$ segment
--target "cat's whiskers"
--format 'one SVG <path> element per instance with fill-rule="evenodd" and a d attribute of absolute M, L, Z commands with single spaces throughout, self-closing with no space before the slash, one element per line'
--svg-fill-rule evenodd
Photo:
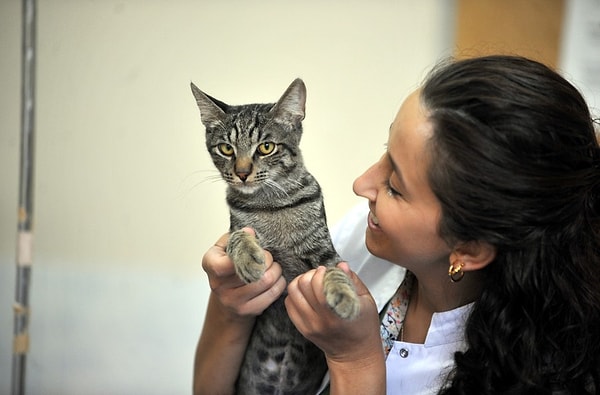
<path fill-rule="evenodd" d="M 204 183 L 209 182 L 213 183 L 223 181 L 223 179 L 220 174 L 215 174 L 217 175 L 210 175 L 201 180 L 194 185 L 195 186 L 197 186 Z"/>
<path fill-rule="evenodd" d="M 203 173 L 213 173 L 208 177 L 213 177 L 216 175 L 214 174 L 219 175 L 219 173 L 217 169 L 207 169 L 203 170 L 197 170 L 190 173 L 186 176 L 183 178 L 182 183 L 186 182 L 188 180 L 193 177 L 200 175 Z"/>
<path fill-rule="evenodd" d="M 264 181 L 265 185 L 269 187 L 270 190 L 274 192 L 275 196 L 280 197 L 280 196 L 285 197 L 289 197 L 289 195 L 285 189 L 278 183 L 277 182 L 270 179 L 265 179 Z"/>
<path fill-rule="evenodd" d="M 191 173 L 184 177 L 180 184 L 179 191 L 179 196 L 184 196 L 188 194 L 195 189 L 201 185 L 207 182 L 213 183 L 218 182 L 222 180 L 220 173 L 215 169 L 211 169 L 209 170 L 198 170 Z M 191 179 L 202 175 L 206 173 L 213 173 L 208 175 L 204 176 L 198 181 Z"/>
<path fill-rule="evenodd" d="M 297 180 L 293 179 L 288 179 L 287 181 L 293 184 L 294 184 L 299 187 L 303 187 L 304 185 L 303 183 Z"/>

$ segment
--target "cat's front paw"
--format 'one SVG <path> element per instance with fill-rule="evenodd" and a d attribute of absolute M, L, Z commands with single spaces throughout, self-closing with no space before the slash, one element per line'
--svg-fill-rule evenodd
<path fill-rule="evenodd" d="M 263 249 L 258 243 L 256 237 L 242 230 L 238 230 L 231 233 L 226 249 L 227 253 L 232 260 L 237 274 L 245 283 L 249 283 L 257 281 L 262 276 L 265 271 L 265 258 Z"/>
<path fill-rule="evenodd" d="M 346 273 L 337 267 L 329 267 L 325 273 L 324 282 L 324 290 L 327 303 L 340 318 L 351 320 L 358 316 L 360 309 L 359 301 L 353 283 Z"/>

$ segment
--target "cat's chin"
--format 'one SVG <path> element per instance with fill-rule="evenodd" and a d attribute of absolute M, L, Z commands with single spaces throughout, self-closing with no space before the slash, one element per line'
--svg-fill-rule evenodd
<path fill-rule="evenodd" d="M 236 191 L 247 195 L 253 194 L 260 189 L 261 185 L 254 183 L 247 183 L 241 184 L 230 184 L 230 188 L 231 188 Z"/>

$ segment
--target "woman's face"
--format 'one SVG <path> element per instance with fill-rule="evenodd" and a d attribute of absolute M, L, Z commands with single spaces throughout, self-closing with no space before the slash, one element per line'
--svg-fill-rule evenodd
<path fill-rule="evenodd" d="M 426 172 L 430 158 L 425 148 L 427 140 L 431 135 L 432 127 L 426 116 L 426 109 L 421 105 L 418 90 L 405 100 L 390 128 L 386 153 L 362 175 L 355 180 L 353 187 L 355 193 L 368 199 L 370 208 L 366 233 L 366 247 L 374 255 L 408 268 L 415 273 L 433 263 L 447 262 L 450 249 L 437 233 L 437 226 L 441 213 L 441 206 L 429 186 Z"/>

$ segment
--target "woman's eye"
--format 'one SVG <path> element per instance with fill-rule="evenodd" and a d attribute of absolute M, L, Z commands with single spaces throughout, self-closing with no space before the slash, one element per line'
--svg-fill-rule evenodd
<path fill-rule="evenodd" d="M 396 190 L 394 188 L 391 184 L 390 180 L 389 179 L 386 183 L 387 191 L 388 195 L 392 196 L 402 196 L 402 194 Z"/>
<path fill-rule="evenodd" d="M 257 149 L 258 151 L 261 155 L 268 155 L 274 152 L 275 148 L 276 148 L 276 144 L 271 142 L 264 142 L 259 145 Z"/>
<path fill-rule="evenodd" d="M 234 150 L 232 146 L 228 144 L 224 143 L 222 143 L 218 145 L 218 149 L 220 152 L 222 154 L 228 157 L 232 156 L 234 154 Z"/>

